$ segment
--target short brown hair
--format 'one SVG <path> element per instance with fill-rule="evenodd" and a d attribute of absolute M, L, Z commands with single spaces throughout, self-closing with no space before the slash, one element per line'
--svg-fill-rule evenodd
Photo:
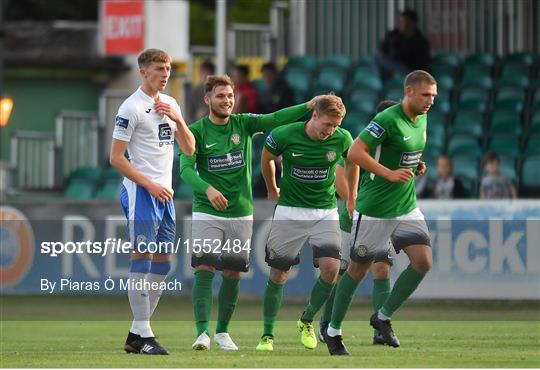
<path fill-rule="evenodd" d="M 426 83 L 430 85 L 436 85 L 437 83 L 435 79 L 432 75 L 427 72 L 423 70 L 417 70 L 410 72 L 406 77 L 404 83 L 404 87 L 410 86 L 413 85 L 418 85 L 422 83 Z"/>
<path fill-rule="evenodd" d="M 147 49 L 141 52 L 138 57 L 137 61 L 140 68 L 146 67 L 153 62 L 160 63 L 171 63 L 172 59 L 165 51 L 158 49 L 154 49 L 150 48 L 152 49 Z"/>
<path fill-rule="evenodd" d="M 484 155 L 482 162 L 483 166 L 484 166 L 489 162 L 495 162 L 500 163 L 500 159 L 499 155 L 493 152 L 488 152 L 488 153 Z"/>
<path fill-rule="evenodd" d="M 213 91 L 213 89 L 217 86 L 231 86 L 234 90 L 234 84 L 229 76 L 225 74 L 226 75 L 211 75 L 207 77 L 204 86 L 205 95 Z"/>
<path fill-rule="evenodd" d="M 345 117 L 346 111 L 345 106 L 341 98 L 335 95 L 326 95 L 317 99 L 313 110 L 317 112 L 321 115 L 328 115 L 341 118 Z"/>
<path fill-rule="evenodd" d="M 398 102 L 393 100 L 384 100 L 380 102 L 379 102 L 377 106 L 376 107 L 376 113 L 379 113 L 394 105 L 398 104 Z"/>

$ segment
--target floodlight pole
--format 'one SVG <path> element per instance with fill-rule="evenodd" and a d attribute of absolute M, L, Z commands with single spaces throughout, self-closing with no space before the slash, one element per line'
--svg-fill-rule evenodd
<path fill-rule="evenodd" d="M 216 0 L 216 15 L 215 38 L 216 62 L 216 70 L 218 74 L 224 74 L 226 71 L 227 56 L 226 53 L 227 47 L 226 43 L 227 35 L 227 0 Z"/>

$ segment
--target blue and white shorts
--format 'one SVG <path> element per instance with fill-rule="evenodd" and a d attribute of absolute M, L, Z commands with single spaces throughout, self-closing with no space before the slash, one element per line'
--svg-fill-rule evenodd
<path fill-rule="evenodd" d="M 129 238 L 133 248 L 140 253 L 150 253 L 169 254 L 173 253 L 176 237 L 176 218 L 174 204 L 172 200 L 165 203 L 160 202 L 154 197 L 143 187 L 131 181 L 125 181 L 122 186 L 121 191 L 121 203 L 126 217 L 128 221 L 128 230 Z"/>

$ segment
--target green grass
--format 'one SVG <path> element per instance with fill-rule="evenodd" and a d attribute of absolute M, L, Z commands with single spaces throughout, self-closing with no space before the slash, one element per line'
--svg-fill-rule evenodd
<path fill-rule="evenodd" d="M 347 357 L 330 357 L 323 343 L 312 351 L 302 348 L 294 322 L 304 306 L 298 302 L 285 302 L 276 331 L 275 351 L 271 353 L 257 353 L 255 348 L 261 334 L 260 302 L 242 299 L 235 316 L 244 320 L 231 323 L 230 332 L 240 349 L 238 352 L 224 352 L 213 346 L 211 352 L 195 353 L 190 348 L 195 337 L 189 300 L 165 297 L 158 308 L 159 313 L 153 323 L 153 328 L 161 343 L 171 352 L 170 356 L 127 355 L 121 350 L 130 324 L 127 299 L 123 297 L 30 297 L 2 296 L 0 311 L 2 319 L 0 327 L 0 367 L 37 367 L 44 368 L 87 367 L 116 368 L 131 367 L 303 367 L 308 368 L 357 367 L 414 367 L 540 367 L 540 328 L 538 302 L 511 303 L 502 301 L 492 302 L 449 301 L 445 302 L 410 302 L 395 316 L 394 327 L 403 345 L 398 349 L 371 345 L 372 331 L 367 322 L 371 309 L 368 301 L 355 302 L 348 318 L 352 320 L 344 324 L 344 340 L 352 355 Z M 529 317 L 529 321 L 515 321 Z M 85 314 L 87 319 L 78 319 Z"/>
<path fill-rule="evenodd" d="M 276 331 L 275 351 L 271 353 L 259 353 L 255 351 L 260 332 L 259 325 L 253 322 L 235 322 L 230 330 L 240 348 L 239 352 L 225 352 L 213 347 L 209 353 L 195 353 L 189 348 L 194 338 L 192 323 L 186 322 L 158 322 L 153 325 L 156 332 L 160 334 L 160 342 L 169 349 L 172 355 L 155 357 L 125 354 L 122 350 L 122 342 L 129 326 L 129 322 L 98 322 L 94 321 L 78 322 L 53 321 L 13 322 L 2 322 L 2 347 L 0 353 L 1 367 L 241 367 L 412 367 L 540 367 L 538 332 L 538 323 L 534 332 L 529 322 L 448 322 L 414 321 L 396 322 L 395 327 L 401 338 L 402 346 L 397 349 L 371 345 L 371 331 L 365 322 L 348 323 L 345 327 L 345 340 L 352 355 L 348 357 L 330 357 L 323 343 L 312 351 L 304 349 L 300 343 L 298 334 L 292 321 L 281 322 Z"/>

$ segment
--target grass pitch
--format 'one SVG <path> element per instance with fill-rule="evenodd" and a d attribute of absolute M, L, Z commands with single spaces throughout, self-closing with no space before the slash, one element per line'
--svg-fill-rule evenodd
<path fill-rule="evenodd" d="M 254 351 L 263 329 L 260 321 L 261 307 L 259 302 L 241 300 L 235 317 L 246 320 L 231 322 L 230 332 L 240 349 L 237 353 L 219 350 L 213 343 L 210 352 L 195 352 L 190 349 L 195 336 L 191 315 L 189 300 L 164 297 L 152 326 L 160 342 L 171 352 L 171 356 L 146 356 L 124 354 L 122 347 L 130 324 L 128 303 L 126 297 L 2 297 L 0 336 L 0 367 L 132 367 L 208 367 L 273 367 L 324 368 L 343 367 L 415 367 L 540 367 L 540 327 L 538 302 L 516 303 L 411 302 L 395 317 L 394 327 L 403 345 L 398 349 L 371 345 L 372 331 L 367 321 L 371 310 L 369 302 L 355 302 L 348 318 L 356 320 L 344 323 L 344 340 L 352 356 L 342 357 L 330 357 L 323 342 L 314 350 L 303 349 L 294 321 L 304 307 L 299 303 L 285 302 L 276 331 L 275 349 L 273 353 L 261 353 Z M 530 317 L 529 321 L 516 321 L 521 317 Z M 487 320 L 479 321 L 480 316 Z"/>

